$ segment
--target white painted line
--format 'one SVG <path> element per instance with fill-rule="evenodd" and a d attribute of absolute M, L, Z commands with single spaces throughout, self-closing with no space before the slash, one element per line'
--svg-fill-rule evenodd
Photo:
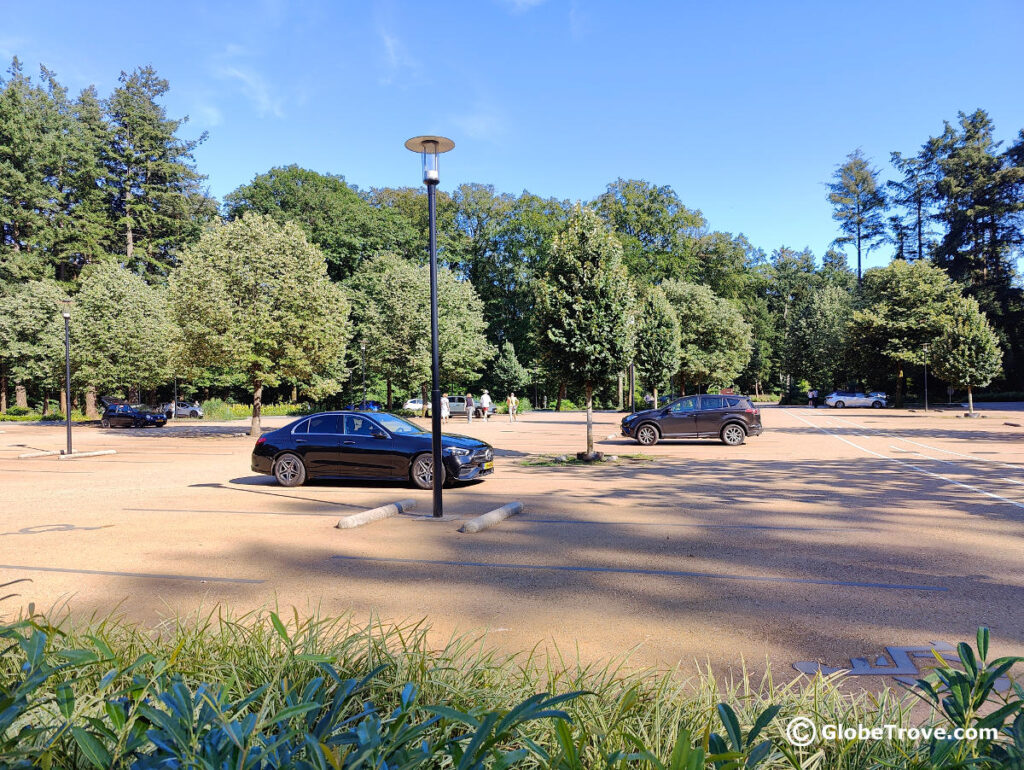
<path fill-rule="evenodd" d="M 1009 499 L 984 490 L 949 478 L 896 458 L 886 456 L 859 445 L 840 436 L 805 419 L 798 414 L 793 414 L 799 419 L 812 427 L 877 458 L 884 459 L 913 469 L 921 473 L 944 481 L 950 484 L 961 487 L 1014 506 L 1024 509 L 1024 503 Z"/>
<path fill-rule="evenodd" d="M 18 455 L 18 459 L 24 459 L 42 457 L 47 456 L 60 455 L 63 450 L 45 450 L 41 451 L 37 451 L 25 453 Z"/>
<path fill-rule="evenodd" d="M 494 525 L 511 516 L 521 513 L 523 507 L 521 502 L 513 502 L 488 512 L 468 521 L 458 530 L 465 533 L 475 533 Z"/>
<path fill-rule="evenodd" d="M 116 454 L 116 450 L 109 449 L 107 450 L 101 450 L 85 452 L 75 452 L 69 455 L 67 454 L 60 454 L 57 459 L 60 460 L 68 460 L 81 458 Z"/>
<path fill-rule="evenodd" d="M 1008 478 L 1001 478 L 1002 481 L 1008 482 L 1010 483 L 1024 486 L 1024 482 L 1021 481 Z"/>
<path fill-rule="evenodd" d="M 353 528 L 396 515 L 403 512 L 414 509 L 416 505 L 416 501 L 412 499 L 404 499 L 390 504 L 342 517 L 336 524 L 336 528 L 343 529 Z"/>

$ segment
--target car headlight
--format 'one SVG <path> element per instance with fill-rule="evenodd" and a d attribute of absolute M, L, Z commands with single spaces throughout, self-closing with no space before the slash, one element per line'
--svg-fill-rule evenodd
<path fill-rule="evenodd" d="M 470 450 L 458 447 L 450 447 L 445 449 L 448 454 L 454 456 L 466 456 L 471 454 Z"/>

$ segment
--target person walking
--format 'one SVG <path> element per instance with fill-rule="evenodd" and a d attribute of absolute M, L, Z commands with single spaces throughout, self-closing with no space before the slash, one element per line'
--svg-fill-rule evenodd
<path fill-rule="evenodd" d="M 446 392 L 442 394 L 440 401 L 440 415 L 442 424 L 447 424 L 450 419 L 450 402 L 448 398 L 448 394 Z"/>
<path fill-rule="evenodd" d="M 488 411 L 492 405 L 492 401 L 487 389 L 483 389 L 480 401 L 480 405 L 482 409 L 483 418 L 484 422 L 488 420 Z"/>
<path fill-rule="evenodd" d="M 515 392 L 510 392 L 506 400 L 510 423 L 517 422 L 518 399 L 514 393 Z"/>
<path fill-rule="evenodd" d="M 472 423 L 473 417 L 473 413 L 475 409 L 475 402 L 472 396 L 472 394 L 467 392 L 465 399 L 466 413 L 468 423 Z"/>
<path fill-rule="evenodd" d="M 809 407 L 815 407 L 815 400 L 817 395 L 817 391 L 813 389 L 809 389 L 807 392 L 808 404 Z"/>

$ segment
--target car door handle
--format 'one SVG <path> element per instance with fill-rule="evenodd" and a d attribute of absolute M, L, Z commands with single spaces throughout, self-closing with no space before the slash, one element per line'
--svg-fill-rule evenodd
<path fill-rule="evenodd" d="M 307 443 L 308 439 L 296 438 L 295 441 L 298 445 L 299 444 Z"/>
<path fill-rule="evenodd" d="M 353 445 L 357 444 L 355 440 L 346 440 L 342 442 L 345 445 Z"/>

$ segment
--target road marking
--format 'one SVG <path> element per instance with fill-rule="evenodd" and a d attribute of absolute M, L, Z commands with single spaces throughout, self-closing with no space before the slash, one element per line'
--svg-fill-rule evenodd
<path fill-rule="evenodd" d="M 814 424 L 795 413 L 794 416 L 812 427 L 873 456 L 911 468 L 923 474 L 937 478 L 954 485 L 959 486 L 1005 503 L 1024 509 L 1024 503 L 1019 502 L 949 478 L 896 458 L 890 457 L 861 446 L 820 426 Z M 788 412 L 791 410 L 783 410 Z"/>
<path fill-rule="evenodd" d="M 0 569 L 27 571 L 35 571 L 61 573 L 144 578 L 148 579 L 177 580 L 205 582 L 260 584 L 266 581 L 254 579 L 230 578 L 201 576 L 166 574 L 111 571 L 19 565 L 0 564 Z"/>
<path fill-rule="evenodd" d="M 700 578 L 758 582 L 783 583 L 884 589 L 891 590 L 913 590 L 947 592 L 949 588 L 938 586 L 910 585 L 853 581 L 841 581 L 813 578 L 774 577 L 701 572 L 567 565 L 549 565 L 415 559 L 408 558 L 335 555 L 330 559 L 358 562 L 370 562 L 438 566 L 449 566 L 494 569 L 534 570 L 543 571 L 618 574 L 691 578 Z"/>
<path fill-rule="evenodd" d="M 123 512 L 152 512 L 184 514 L 195 513 L 230 514 L 288 516 L 310 516 L 335 517 L 339 515 L 337 511 L 321 512 L 294 512 L 272 511 L 250 511 L 215 509 L 191 509 L 187 510 L 181 509 L 139 508 L 122 508 Z"/>
<path fill-rule="evenodd" d="M 549 524 L 625 526 L 668 527 L 723 529 L 817 531 L 827 532 L 838 531 L 862 531 L 864 527 L 820 527 L 798 526 L 734 524 L 681 523 L 667 522 L 645 522 L 548 519 L 518 518 L 517 522 L 523 522 Z"/>
<path fill-rule="evenodd" d="M 1007 482 L 1018 485 L 1024 485 L 1024 482 L 1004 477 L 1005 478 L 1001 478 L 1001 480 Z"/>

